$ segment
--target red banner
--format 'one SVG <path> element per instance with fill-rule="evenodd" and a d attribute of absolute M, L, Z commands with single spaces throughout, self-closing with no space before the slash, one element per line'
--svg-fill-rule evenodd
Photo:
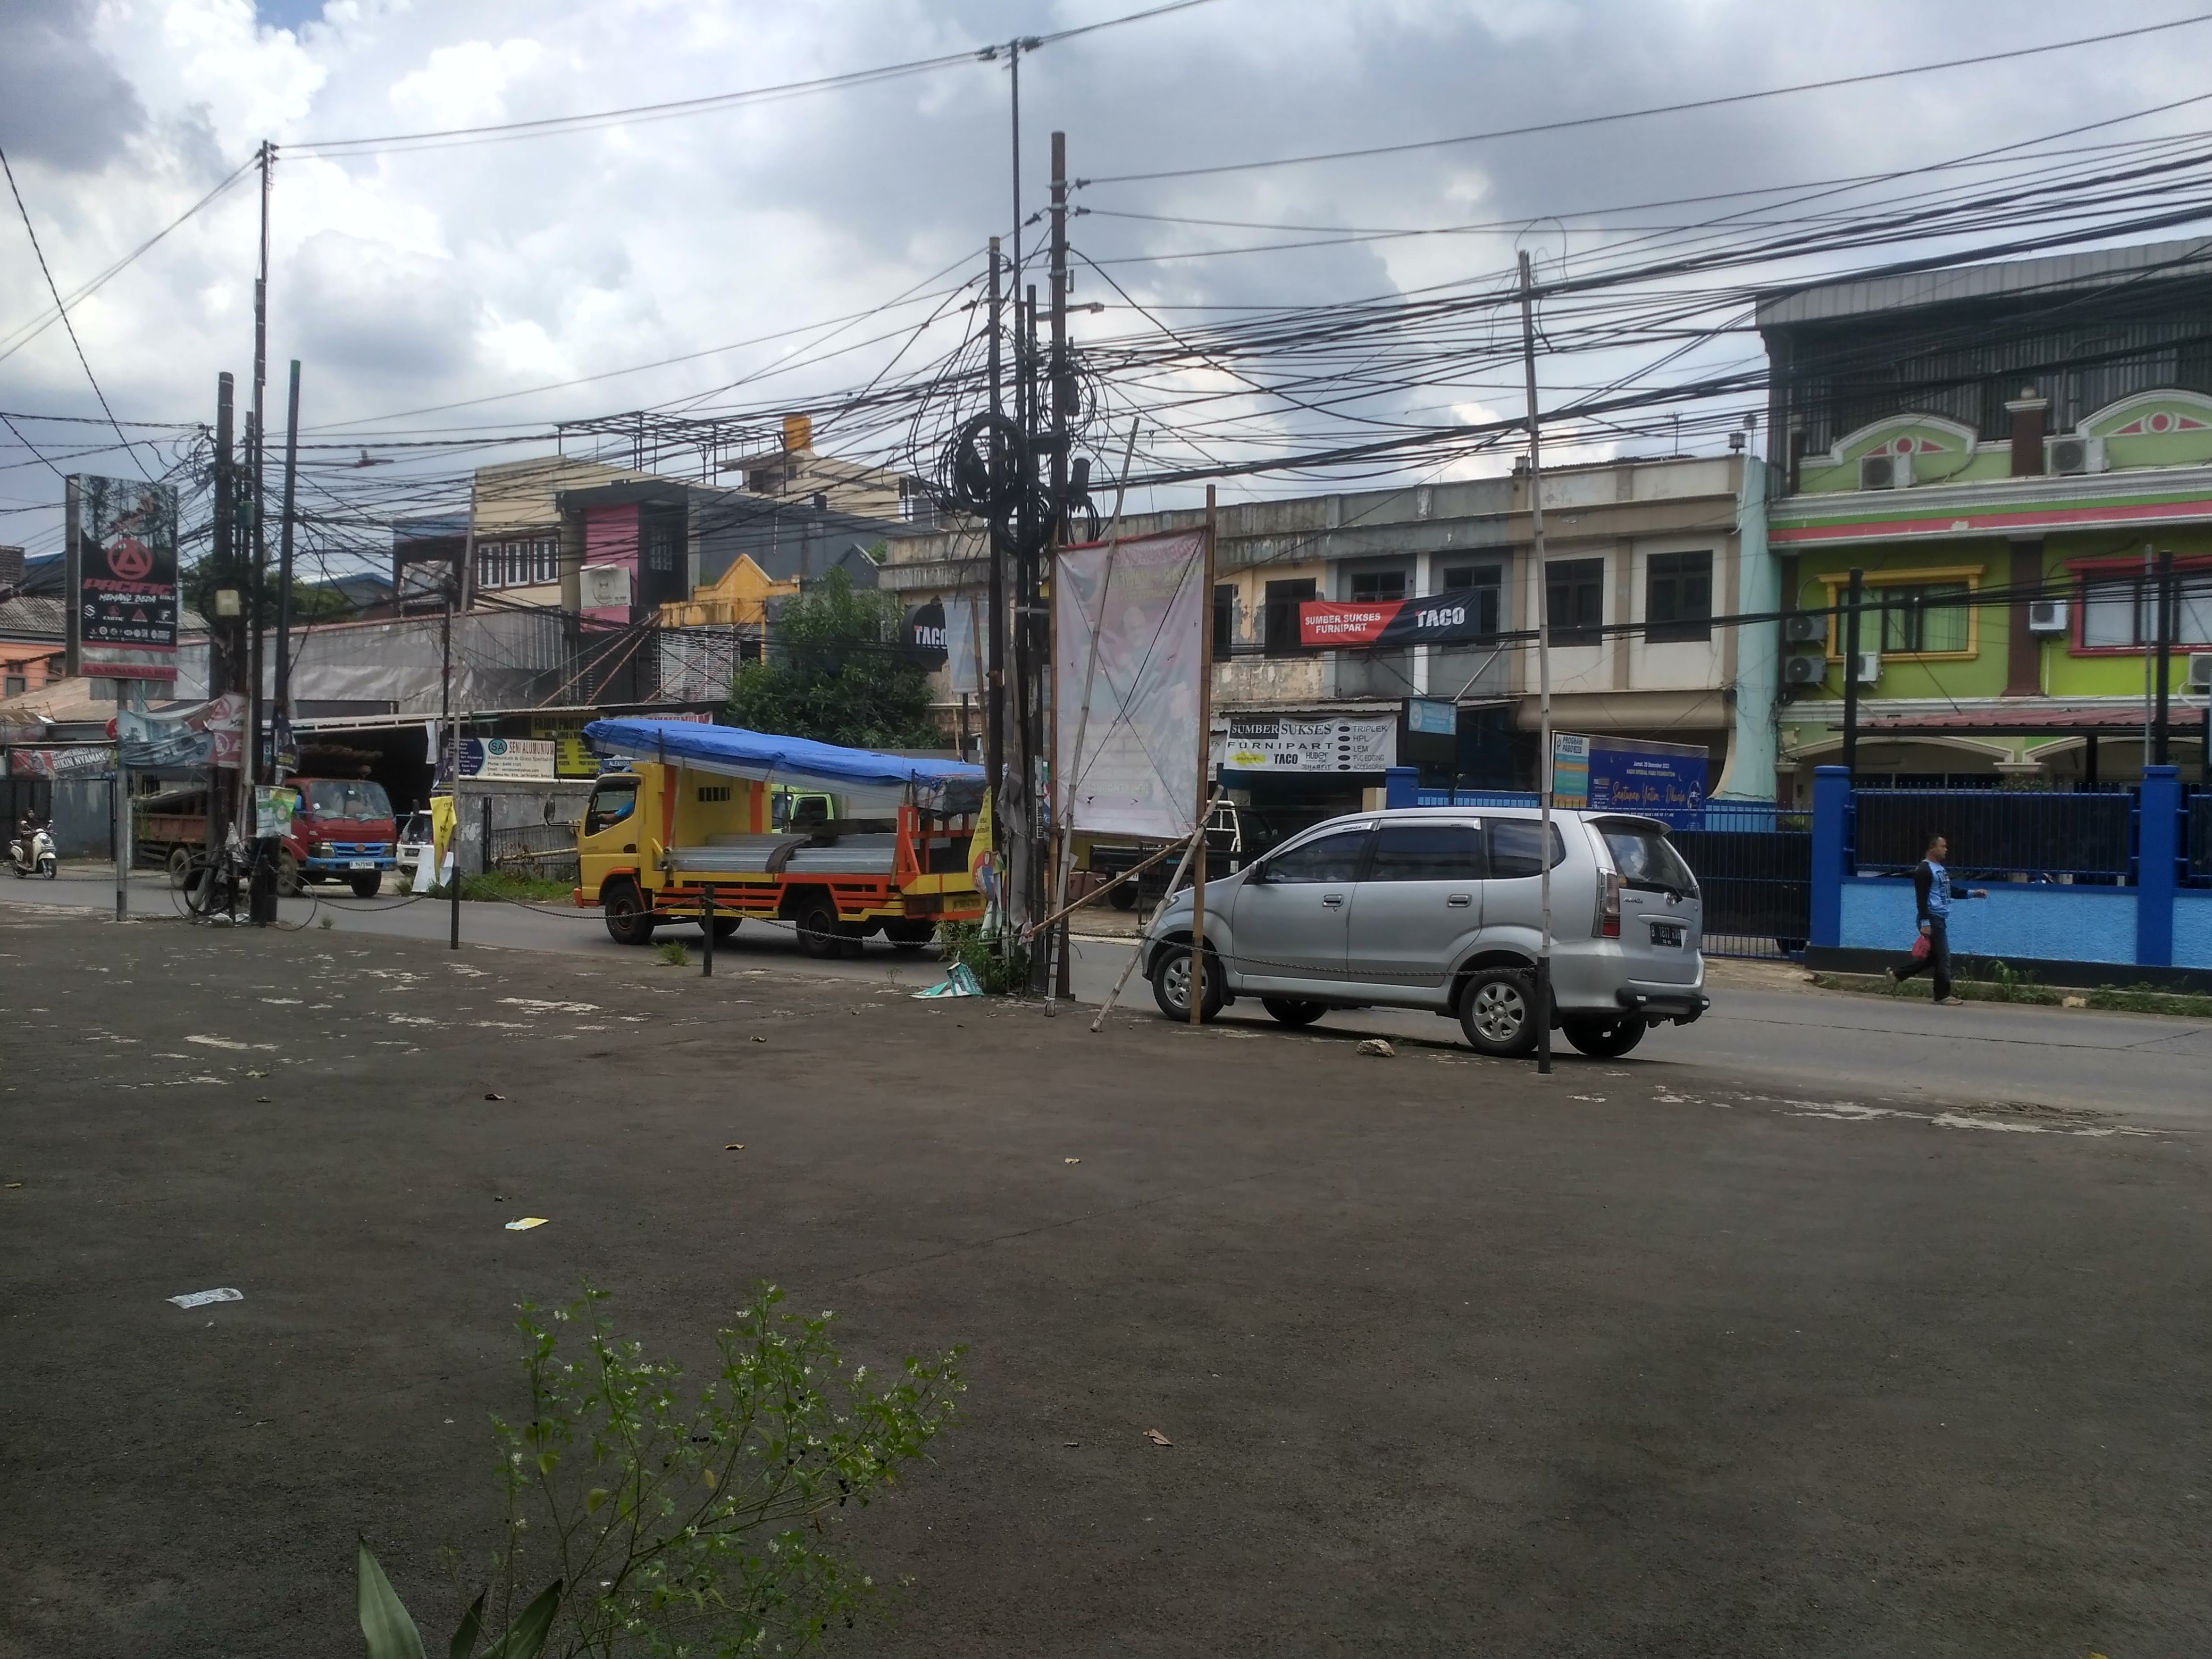
<path fill-rule="evenodd" d="M 1300 604 L 1300 643 L 1306 647 L 1350 647 L 1469 643 L 1496 636 L 1482 627 L 1481 606 L 1474 592 L 1452 592 L 1420 599 L 1368 602 L 1304 601 Z"/>

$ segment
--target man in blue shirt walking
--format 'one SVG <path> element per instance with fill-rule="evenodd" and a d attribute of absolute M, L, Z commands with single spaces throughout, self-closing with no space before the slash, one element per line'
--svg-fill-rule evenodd
<path fill-rule="evenodd" d="M 1932 836 L 1922 861 L 1916 866 L 1913 876 L 1919 932 L 1929 942 L 1924 957 L 1917 957 L 1902 967 L 1885 969 L 1893 983 L 1900 983 L 1926 969 L 1933 972 L 1934 1001 L 1939 1006 L 1955 1005 L 1962 1000 L 1953 997 L 1948 923 L 1954 902 L 1988 897 L 1987 890 L 1955 890 L 1943 860 L 1948 855 L 1948 842 L 1942 835 Z"/>

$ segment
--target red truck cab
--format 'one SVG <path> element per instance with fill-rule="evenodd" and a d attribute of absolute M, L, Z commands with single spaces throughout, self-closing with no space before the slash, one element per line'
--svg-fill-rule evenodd
<path fill-rule="evenodd" d="M 380 890 L 385 872 L 396 867 L 397 827 L 391 799 L 381 785 L 365 780 L 301 778 L 289 781 L 301 797 L 279 857 L 279 890 L 288 895 L 299 893 L 309 882 L 341 880 L 349 884 L 357 898 L 374 897 Z"/>

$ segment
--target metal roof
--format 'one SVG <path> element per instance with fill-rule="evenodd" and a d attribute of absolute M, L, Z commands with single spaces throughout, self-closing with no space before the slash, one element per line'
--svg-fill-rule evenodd
<path fill-rule="evenodd" d="M 2212 274 L 2212 238 L 2197 238 L 2071 254 L 1871 277 L 1773 292 L 1759 300 L 1756 324 L 1762 329 L 1905 310 L 1972 299 L 1987 299 L 2114 285 L 2141 277 L 2166 278 Z"/>

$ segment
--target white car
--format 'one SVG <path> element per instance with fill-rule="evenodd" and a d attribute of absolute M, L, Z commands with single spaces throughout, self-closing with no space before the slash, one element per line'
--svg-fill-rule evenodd
<path fill-rule="evenodd" d="M 397 868 L 402 873 L 402 887 L 411 885 L 419 860 L 430 853 L 434 844 L 431 815 L 426 811 L 418 811 L 407 816 L 399 825 L 395 855 Z"/>

